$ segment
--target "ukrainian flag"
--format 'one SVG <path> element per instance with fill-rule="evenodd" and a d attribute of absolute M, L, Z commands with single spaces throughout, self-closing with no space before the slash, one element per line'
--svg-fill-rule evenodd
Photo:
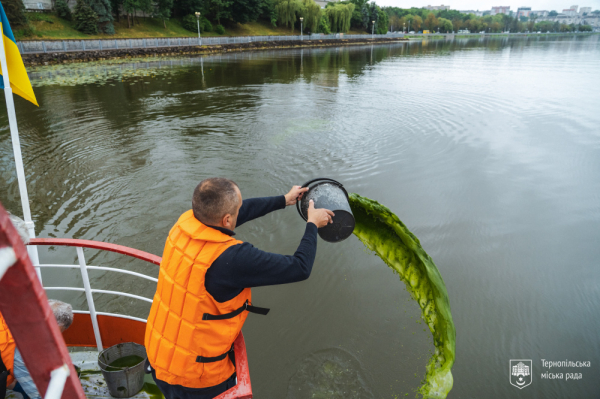
<path fill-rule="evenodd" d="M 39 107 L 24 65 L 11 28 L 3 8 L 0 3 L 0 20 L 2 36 L 6 56 L 9 80 L 13 92 L 28 101 Z M 0 88 L 4 89 L 4 82 L 1 75 L 2 71 L 0 69 Z"/>

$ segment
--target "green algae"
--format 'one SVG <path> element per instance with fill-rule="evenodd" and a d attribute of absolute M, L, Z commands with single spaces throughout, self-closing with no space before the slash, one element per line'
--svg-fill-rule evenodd
<path fill-rule="evenodd" d="M 373 251 L 391 268 L 397 273 L 414 300 L 419 304 L 422 312 L 422 318 L 427 324 L 432 334 L 435 347 L 435 352 L 427 364 L 425 378 L 418 392 L 427 398 L 446 398 L 453 385 L 451 369 L 455 359 L 455 329 L 451 314 L 446 286 L 434 262 L 421 246 L 417 237 L 409 231 L 399 218 L 386 207 L 373 200 L 354 194 L 350 194 L 350 203 L 356 222 L 354 233 L 368 249 Z"/>
<path fill-rule="evenodd" d="M 130 356 L 125 356 L 118 359 L 110 363 L 110 364 L 106 369 L 106 371 L 120 371 L 126 368 L 134 367 L 139 364 L 145 360 L 143 357 L 135 355 L 128 355 Z"/>

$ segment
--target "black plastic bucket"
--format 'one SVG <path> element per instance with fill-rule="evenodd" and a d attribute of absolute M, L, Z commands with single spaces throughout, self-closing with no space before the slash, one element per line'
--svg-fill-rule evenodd
<path fill-rule="evenodd" d="M 301 200 L 297 202 L 297 208 L 299 213 L 304 220 L 307 220 L 307 213 L 309 205 L 309 201 L 313 199 L 315 208 L 323 208 L 328 209 L 334 212 L 333 222 L 318 230 L 320 237 L 324 240 L 330 242 L 339 242 L 349 237 L 353 232 L 355 225 L 355 221 L 349 203 L 348 194 L 342 184 L 332 179 L 324 178 L 317 178 L 306 183 L 301 187 L 310 187 Z"/>

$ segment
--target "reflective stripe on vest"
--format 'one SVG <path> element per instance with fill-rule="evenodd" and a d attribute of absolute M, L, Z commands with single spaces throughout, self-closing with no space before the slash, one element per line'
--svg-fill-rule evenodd
<path fill-rule="evenodd" d="M 217 385 L 228 379 L 235 371 L 235 366 L 226 358 L 243 325 L 248 313 L 254 311 L 265 314 L 265 310 L 251 306 L 251 292 L 248 287 L 231 300 L 221 303 L 215 300 L 205 288 L 205 274 L 212 264 L 227 248 L 242 242 L 217 230 L 204 225 L 195 218 L 191 210 L 182 215 L 170 232 L 166 242 L 160 269 L 157 288 L 146 326 L 145 343 L 149 361 L 155 371 L 157 378 L 172 385 L 180 385 L 191 388 L 203 388 Z"/>
<path fill-rule="evenodd" d="M 2 362 L 9 373 L 7 380 L 7 386 L 11 384 L 14 380 L 13 370 L 14 364 L 14 355 L 16 346 L 13 338 L 4 319 L 0 313 L 0 357 L 2 360 Z"/>

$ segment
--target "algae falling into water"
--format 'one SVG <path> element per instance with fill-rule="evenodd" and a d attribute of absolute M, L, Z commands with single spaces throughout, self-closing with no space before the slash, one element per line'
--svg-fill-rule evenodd
<path fill-rule="evenodd" d="M 373 251 L 391 268 L 398 274 L 413 298 L 418 302 L 422 312 L 422 318 L 427 324 L 432 334 L 436 352 L 428 362 L 425 380 L 419 391 L 425 398 L 446 398 L 453 385 L 451 370 L 455 357 L 455 329 L 451 314 L 447 291 L 443 280 L 433 261 L 421 246 L 417 237 L 413 235 L 397 216 L 386 207 L 373 200 L 354 194 L 350 194 L 350 203 L 356 222 L 354 233 L 369 249 Z"/>

